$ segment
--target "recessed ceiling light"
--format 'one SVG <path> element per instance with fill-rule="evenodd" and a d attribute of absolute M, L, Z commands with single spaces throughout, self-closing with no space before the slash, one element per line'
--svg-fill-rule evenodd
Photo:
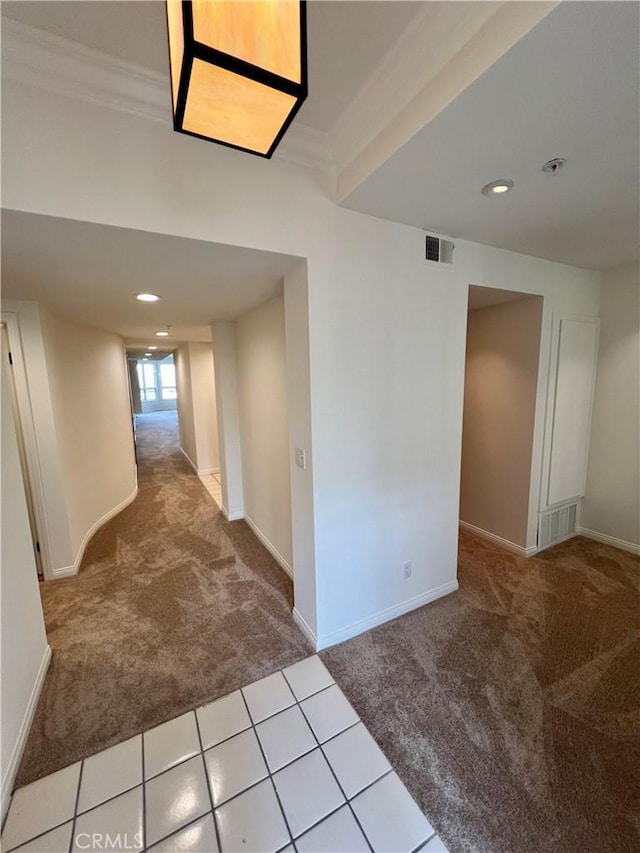
<path fill-rule="evenodd" d="M 145 357 L 141 360 L 146 361 L 150 359 L 147 357 Z"/>
<path fill-rule="evenodd" d="M 154 294 L 150 293 L 140 293 L 136 295 L 136 299 L 143 302 L 155 302 L 160 300 L 160 297 Z"/>
<path fill-rule="evenodd" d="M 510 179 L 500 179 L 483 186 L 482 193 L 486 195 L 492 195 L 505 193 L 512 189 L 514 185 L 513 181 Z"/>
<path fill-rule="evenodd" d="M 168 336 L 170 332 L 166 331 L 158 331 L 154 334 L 157 336 L 161 337 Z"/>
<path fill-rule="evenodd" d="M 147 348 L 150 350 L 157 350 L 157 346 L 153 345 L 152 345 Z"/>
<path fill-rule="evenodd" d="M 152 353 L 150 352 L 146 352 L 145 355 L 146 358 L 151 357 Z"/>

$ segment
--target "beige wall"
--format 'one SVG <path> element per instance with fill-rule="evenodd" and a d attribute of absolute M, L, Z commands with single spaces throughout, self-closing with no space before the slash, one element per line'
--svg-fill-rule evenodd
<path fill-rule="evenodd" d="M 640 459 L 639 455 L 640 433 L 639 411 L 640 367 L 640 271 L 637 263 L 605 274 L 602 286 L 600 340 L 586 490 L 580 522 L 583 528 L 636 546 L 640 545 Z"/>
<path fill-rule="evenodd" d="M 42 334 L 66 498 L 73 557 L 77 558 L 86 537 L 92 527 L 129 498 L 137 487 L 127 370 L 123 341 L 119 336 L 72 323 L 48 311 L 42 311 Z"/>
<path fill-rule="evenodd" d="M 174 354 L 178 398 L 177 403 L 181 449 L 188 457 L 194 469 L 200 474 L 218 472 L 220 467 L 219 456 L 215 382 L 212 345 L 208 343 L 184 343 Z"/>
<path fill-rule="evenodd" d="M 1 746 L 2 816 L 7 808 L 12 785 L 27 736 L 29 723 L 37 701 L 37 689 L 41 686 L 48 657 L 48 651 L 28 517 L 13 419 L 7 383 L 2 381 L 1 441 L 2 456 L 1 499 L 2 522 L 0 578 L 1 588 L 1 659 L 2 675 L 0 740 Z"/>
<path fill-rule="evenodd" d="M 245 518 L 255 525 L 290 569 L 292 565 L 291 505 L 289 459 L 289 441 L 287 419 L 287 371 L 285 337 L 284 297 L 280 295 L 248 313 L 237 322 L 236 337 L 237 343 L 238 387 Z"/>
<path fill-rule="evenodd" d="M 197 459 L 191 378 L 190 363 L 188 344 L 184 344 L 174 352 L 174 360 L 176 372 L 177 394 L 177 404 L 180 447 L 194 468 L 197 469 Z"/>
<path fill-rule="evenodd" d="M 219 457 L 215 382 L 212 345 L 208 343 L 190 343 L 189 348 L 191 363 L 191 375 L 193 400 L 196 429 L 196 440 L 198 468 L 201 473 L 219 471 L 220 466 Z"/>
<path fill-rule="evenodd" d="M 543 300 L 537 296 L 517 301 L 500 304 L 470 312 L 468 320 L 465 377 L 460 506 L 460 520 L 522 547 L 526 545 L 533 437 Z"/>

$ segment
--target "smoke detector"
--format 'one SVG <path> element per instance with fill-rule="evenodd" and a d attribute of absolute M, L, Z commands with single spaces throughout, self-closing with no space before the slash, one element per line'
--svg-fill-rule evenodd
<path fill-rule="evenodd" d="M 567 161 L 563 158 L 555 158 L 546 162 L 542 167 L 542 171 L 549 174 L 556 174 L 563 168 Z"/>

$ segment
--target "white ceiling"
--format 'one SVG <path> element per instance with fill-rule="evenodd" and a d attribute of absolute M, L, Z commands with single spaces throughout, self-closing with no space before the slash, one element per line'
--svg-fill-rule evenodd
<path fill-rule="evenodd" d="M 639 150 L 638 45 L 639 5 L 631 2 L 563 2 L 430 123 L 341 202 L 349 208 L 434 231 L 585 268 L 605 269 L 635 257 L 638 240 Z M 515 180 L 515 189 L 501 197 L 482 196 L 482 185 L 504 176 Z M 556 177 L 541 173 L 542 164 L 553 157 L 565 157 L 568 165 Z"/>
<path fill-rule="evenodd" d="M 177 341 L 207 341 L 211 339 L 210 324 L 213 320 L 232 320 L 281 291 L 283 276 L 298 260 L 291 256 L 110 226 L 8 210 L 2 210 L 2 297 L 39 301 L 63 315 L 84 324 L 118 333 L 131 345 L 142 348 L 154 343 L 161 349 L 169 349 Z M 150 304 L 137 301 L 133 294 L 150 291 L 162 297 L 161 302 Z M 155 338 L 154 333 L 166 324 L 173 325 L 170 339 Z"/>
<path fill-rule="evenodd" d="M 441 233 L 586 268 L 603 269 L 629 261 L 637 253 L 639 176 L 638 42 L 639 6 L 636 2 L 563 2 L 549 14 L 505 54 L 339 203 L 351 209 Z M 369 127 L 360 108 L 365 100 L 375 115 L 394 117 L 389 99 L 381 101 L 380 75 L 403 65 L 408 33 L 415 36 L 411 61 L 415 77 L 437 47 L 428 38 L 447 45 L 461 28 L 493 27 L 497 19 L 470 20 L 478 6 L 498 16 L 501 4 L 360 0 L 349 2 L 322 1 L 309 3 L 310 96 L 296 120 L 297 129 L 313 136 L 313 129 L 332 132 L 317 135 L 335 147 L 356 129 Z M 166 31 L 163 2 L 2 2 L 2 14 L 167 75 Z M 513 178 L 516 187 L 504 196 L 487 198 L 479 192 L 484 184 L 499 177 Z M 541 173 L 543 162 L 557 156 L 568 158 L 566 168 L 556 177 Z M 350 108 L 356 111 L 354 120 L 344 122 Z M 330 161 L 329 151 L 321 159 L 323 169 Z M 434 77 L 427 86 L 437 88 L 438 73 Z M 382 61 L 385 54 L 394 68 L 388 69 Z"/>
<path fill-rule="evenodd" d="M 30 26 L 38 28 L 94 49 L 163 74 L 169 74 L 166 17 L 164 0 L 66 0 L 3 0 L 1 8 L 2 15 Z"/>
<path fill-rule="evenodd" d="M 393 0 L 309 0 L 307 7 L 309 94 L 295 121 L 324 132 L 332 127 L 378 65 L 381 59 L 424 6 L 424 2 Z M 164 0 L 118 0 L 47 0 L 3 0 L 1 15 L 163 74 L 169 75 L 165 5 Z"/>

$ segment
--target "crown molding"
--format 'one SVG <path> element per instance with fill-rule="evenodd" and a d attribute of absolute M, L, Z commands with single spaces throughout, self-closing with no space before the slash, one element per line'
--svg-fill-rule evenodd
<path fill-rule="evenodd" d="M 328 135 L 336 164 L 336 197 L 339 204 L 371 174 L 450 104 L 472 83 L 558 5 L 559 0 L 517 3 L 505 0 L 491 3 L 428 3 L 411 26 L 391 49 L 350 107 L 348 115 L 343 116 Z"/>
<path fill-rule="evenodd" d="M 169 77 L 36 28 L 2 17 L 2 74 L 3 78 L 67 97 L 117 110 L 172 127 L 172 112 Z M 323 172 L 332 171 L 333 165 L 327 135 L 294 121 L 273 157 L 279 160 Z"/>
<path fill-rule="evenodd" d="M 499 12 L 504 2 L 451 3 L 424 3 L 424 7 L 386 54 L 355 97 L 330 130 L 328 136 L 338 172 L 344 168 L 361 153 L 371 140 L 401 112 L 462 50 L 484 24 Z"/>
<path fill-rule="evenodd" d="M 3 17 L 2 22 L 2 74 L 4 78 L 68 97 L 105 106 L 162 123 L 171 124 L 170 90 L 164 77 L 147 69 L 85 47 L 77 43 Z"/>

